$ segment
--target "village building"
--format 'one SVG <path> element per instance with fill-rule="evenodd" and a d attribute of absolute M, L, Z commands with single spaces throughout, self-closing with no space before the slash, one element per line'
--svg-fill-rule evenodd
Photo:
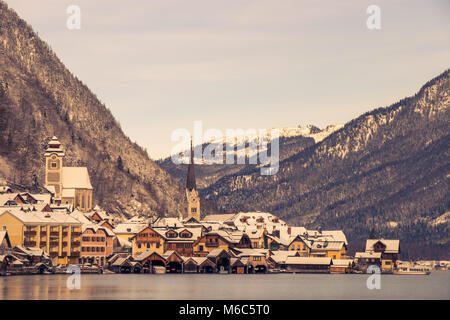
<path fill-rule="evenodd" d="M 330 267 L 330 273 L 340 273 L 338 274 L 350 273 L 352 272 L 354 265 L 354 260 L 352 259 L 332 259 L 333 264 Z"/>
<path fill-rule="evenodd" d="M 149 225 L 146 223 L 135 223 L 125 222 L 127 223 L 122 223 L 115 226 L 114 230 L 113 230 L 116 236 L 121 239 L 130 242 L 132 242 L 133 237 L 140 231 Z"/>
<path fill-rule="evenodd" d="M 382 272 L 389 273 L 394 271 L 400 250 L 400 240 L 375 239 L 367 239 L 366 244 L 365 252 L 372 252 L 381 253 L 381 266 Z"/>
<path fill-rule="evenodd" d="M 173 250 L 169 250 L 164 253 L 163 256 L 166 261 L 166 272 L 169 273 L 181 273 L 183 272 L 184 260 L 182 256 L 177 252 Z"/>
<path fill-rule="evenodd" d="M 185 257 L 184 260 L 184 273 L 214 273 L 216 269 L 216 265 L 209 259 L 205 257 Z"/>
<path fill-rule="evenodd" d="M 10 209 L 0 213 L 0 228 L 6 227 L 9 237 L 12 246 L 35 247 L 43 250 L 51 256 L 54 265 L 59 265 L 76 264 L 80 256 L 81 244 L 80 240 L 81 230 L 81 223 L 77 220 L 65 214 L 56 213 L 34 212 L 24 212 L 19 209 Z"/>
<path fill-rule="evenodd" d="M 330 268 L 333 263 L 331 258 L 321 257 L 295 257 L 289 256 L 286 260 L 286 270 L 290 272 L 299 273 L 330 273 Z"/>
<path fill-rule="evenodd" d="M 153 267 L 166 267 L 167 263 L 166 259 L 160 254 L 158 252 L 152 251 L 145 251 L 133 258 L 133 260 L 138 262 L 142 265 L 144 273 L 155 273 L 155 268 Z"/>
<path fill-rule="evenodd" d="M 93 188 L 91 184 L 87 167 L 64 167 L 63 162 L 65 154 L 58 139 L 54 136 L 48 144 L 47 148 L 44 154 L 45 160 L 45 187 L 49 190 L 54 193 L 54 201 L 58 204 L 68 204 L 81 211 L 90 211 L 92 207 Z"/>
<path fill-rule="evenodd" d="M 207 258 L 213 262 L 216 266 L 216 272 L 221 273 L 231 273 L 231 269 L 230 260 L 232 257 L 229 252 L 228 252 L 224 249 L 217 248 L 208 253 Z"/>
<path fill-rule="evenodd" d="M 370 265 L 375 265 L 379 267 L 381 266 L 381 252 L 377 252 L 371 251 L 369 252 L 356 252 L 355 255 L 355 260 L 358 267 L 361 271 L 365 272 Z"/>
<path fill-rule="evenodd" d="M 131 237 L 132 249 L 132 256 L 135 257 L 139 256 L 142 252 L 155 252 L 161 255 L 165 252 L 164 243 L 165 239 L 161 232 L 156 229 L 149 226 L 143 226 L 135 235 Z"/>
<path fill-rule="evenodd" d="M 104 266 L 106 263 L 106 258 L 112 254 L 113 254 L 113 241 L 115 236 L 113 232 L 107 228 L 103 227 L 93 224 L 82 224 L 81 247 L 81 251 L 80 264 L 86 264 L 86 263 L 100 266 Z"/>
<path fill-rule="evenodd" d="M 162 236 L 164 243 L 164 252 L 172 250 L 177 252 L 181 255 L 187 257 L 193 256 L 194 252 L 194 248 L 193 246 L 196 240 L 200 238 L 202 234 L 202 228 L 188 228 L 170 229 L 166 229 L 154 228 Z"/>

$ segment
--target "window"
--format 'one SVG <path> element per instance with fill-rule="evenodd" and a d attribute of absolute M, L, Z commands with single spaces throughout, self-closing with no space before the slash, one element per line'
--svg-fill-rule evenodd
<path fill-rule="evenodd" d="M 147 248 L 150 248 L 150 243 L 148 242 L 147 244 Z"/>
<path fill-rule="evenodd" d="M 197 211 L 197 208 L 191 208 L 191 212 L 194 213 L 198 212 Z"/>
<path fill-rule="evenodd" d="M 140 250 L 141 247 L 141 243 L 138 243 L 138 247 Z"/>
<path fill-rule="evenodd" d="M 254 256 L 253 259 L 253 261 L 261 261 L 261 256 Z"/>
<path fill-rule="evenodd" d="M 52 168 L 56 168 L 57 167 L 57 163 L 56 162 L 52 162 L 51 165 Z"/>
<path fill-rule="evenodd" d="M 204 249 L 203 246 L 199 246 L 199 251 L 202 252 L 203 252 Z"/>
<path fill-rule="evenodd" d="M 158 241 L 156 244 L 156 248 L 159 248 L 160 247 L 160 243 Z"/>

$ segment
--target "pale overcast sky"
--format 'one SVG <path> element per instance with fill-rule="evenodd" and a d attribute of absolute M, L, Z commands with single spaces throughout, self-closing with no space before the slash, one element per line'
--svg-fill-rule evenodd
<path fill-rule="evenodd" d="M 202 120 L 205 129 L 290 127 L 311 124 L 321 127 L 331 124 L 344 123 L 369 110 L 388 105 L 416 92 L 420 86 L 449 67 L 450 55 L 450 1 L 441 1 L 289 0 L 119 0 L 6 0 L 39 34 L 53 49 L 66 66 L 80 79 L 110 108 L 130 138 L 146 148 L 153 159 L 168 156 L 175 143 L 170 140 L 172 131 L 178 128 L 192 129 L 194 120 Z M 366 9 L 371 3 L 381 7 L 381 30 L 368 30 Z M 81 30 L 66 29 L 67 7 L 73 4 L 81 7 Z"/>

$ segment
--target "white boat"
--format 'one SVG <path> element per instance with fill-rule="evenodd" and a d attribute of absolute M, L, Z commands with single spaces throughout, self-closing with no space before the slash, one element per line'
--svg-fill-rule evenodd
<path fill-rule="evenodd" d="M 423 266 L 399 266 L 397 270 L 394 271 L 394 274 L 401 275 L 428 275 L 431 273 L 431 269 L 429 267 Z"/>

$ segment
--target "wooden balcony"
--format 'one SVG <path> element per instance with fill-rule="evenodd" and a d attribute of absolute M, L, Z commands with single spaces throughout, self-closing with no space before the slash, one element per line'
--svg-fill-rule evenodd
<path fill-rule="evenodd" d="M 74 231 L 70 234 L 72 234 L 72 237 L 79 236 L 81 235 L 81 232 L 77 231 Z"/>
<path fill-rule="evenodd" d="M 79 257 L 80 256 L 80 252 L 78 251 L 72 251 L 70 255 L 72 257 Z"/>
<path fill-rule="evenodd" d="M 55 252 L 50 252 L 50 256 L 53 257 L 54 257 L 58 256 L 58 252 L 57 251 Z"/>
<path fill-rule="evenodd" d="M 51 231 L 50 234 L 50 236 L 59 236 L 59 232 L 57 231 Z"/>
<path fill-rule="evenodd" d="M 24 231 L 24 235 L 27 236 L 34 236 L 38 233 L 35 231 Z"/>
<path fill-rule="evenodd" d="M 63 237 L 65 237 L 69 234 L 68 233 L 67 231 L 63 231 L 62 234 Z"/>
<path fill-rule="evenodd" d="M 50 246 L 58 246 L 59 245 L 59 241 L 50 241 Z"/>
<path fill-rule="evenodd" d="M 47 236 L 47 231 L 41 231 L 40 234 L 42 236 Z"/>

